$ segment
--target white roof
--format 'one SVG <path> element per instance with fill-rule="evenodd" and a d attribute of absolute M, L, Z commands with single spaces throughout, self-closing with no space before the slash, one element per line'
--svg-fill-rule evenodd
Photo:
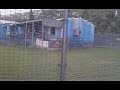
<path fill-rule="evenodd" d="M 1 20 L 0 19 L 0 24 L 14 24 L 18 22 L 13 21 Z"/>

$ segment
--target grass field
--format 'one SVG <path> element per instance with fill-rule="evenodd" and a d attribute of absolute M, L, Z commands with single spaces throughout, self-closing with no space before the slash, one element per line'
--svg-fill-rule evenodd
<path fill-rule="evenodd" d="M 0 45 L 0 80 L 43 80 L 41 81 L 58 80 L 59 82 L 60 74 L 60 66 L 57 64 L 60 64 L 61 54 L 61 52 L 59 51 L 54 51 L 42 50 L 35 48 L 14 47 L 12 46 Z M 68 50 L 67 59 L 67 67 L 66 80 L 73 80 L 77 81 L 84 80 L 120 80 L 120 49 L 114 48 L 85 48 L 83 49 L 76 49 L 69 51 Z"/>

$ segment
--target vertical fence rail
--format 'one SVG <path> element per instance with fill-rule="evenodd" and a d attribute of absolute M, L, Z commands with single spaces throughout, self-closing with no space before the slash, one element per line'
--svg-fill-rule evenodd
<path fill-rule="evenodd" d="M 34 22 L 32 22 L 32 48 L 34 45 Z"/>

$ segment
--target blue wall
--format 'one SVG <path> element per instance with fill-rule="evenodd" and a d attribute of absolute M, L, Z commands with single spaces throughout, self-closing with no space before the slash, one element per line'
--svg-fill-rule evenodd
<path fill-rule="evenodd" d="M 73 26 L 74 22 L 73 19 L 68 19 L 68 27 L 67 34 L 68 36 L 66 37 L 71 38 L 73 37 Z"/>
<path fill-rule="evenodd" d="M 75 19 L 73 18 L 69 18 L 68 21 L 68 26 L 67 35 L 69 36 L 67 36 L 71 43 L 74 44 L 78 44 L 89 43 L 93 44 L 94 42 L 94 25 L 90 22 L 88 22 L 88 21 L 81 18 L 77 18 L 79 21 L 80 19 L 81 24 L 80 22 L 80 28 L 78 29 L 82 32 L 77 36 L 73 36 L 73 31 L 74 23 Z"/>
<path fill-rule="evenodd" d="M 1 24 L 0 27 L 0 39 L 4 40 L 6 42 L 14 41 L 12 40 L 13 38 L 6 34 L 9 32 L 11 32 L 10 29 L 10 25 L 5 24 L 7 25 L 4 24 Z M 15 33 L 15 35 L 22 34 L 23 34 L 23 30 L 21 28 L 17 27 Z M 19 40 L 18 42 L 20 42 Z"/>
<path fill-rule="evenodd" d="M 0 38 L 1 40 L 3 33 L 3 29 L 1 24 L 0 26 Z"/>
<path fill-rule="evenodd" d="M 7 36 L 7 32 L 10 32 L 10 26 L 8 25 L 2 25 L 1 23 L 0 28 L 0 39 L 7 40 L 8 40 L 9 37 Z"/>

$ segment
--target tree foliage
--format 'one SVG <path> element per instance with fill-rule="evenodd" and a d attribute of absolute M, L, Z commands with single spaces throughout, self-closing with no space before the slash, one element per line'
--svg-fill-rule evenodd
<path fill-rule="evenodd" d="M 69 9 L 69 17 L 80 17 L 87 20 L 91 22 L 95 25 L 95 32 L 102 33 L 120 33 L 120 9 L 74 9 Z M 29 12 L 22 13 L 18 13 L 6 16 L 1 16 L 1 19 L 13 20 L 18 21 L 24 21 L 29 20 L 29 16 L 31 12 L 32 15 L 34 15 L 34 19 L 50 18 L 51 19 L 60 19 L 64 17 L 64 9 L 38 9 L 40 10 L 36 10 L 32 12 L 31 11 Z M 115 17 L 115 12 L 116 10 L 118 11 L 118 15 L 116 16 Z"/>

